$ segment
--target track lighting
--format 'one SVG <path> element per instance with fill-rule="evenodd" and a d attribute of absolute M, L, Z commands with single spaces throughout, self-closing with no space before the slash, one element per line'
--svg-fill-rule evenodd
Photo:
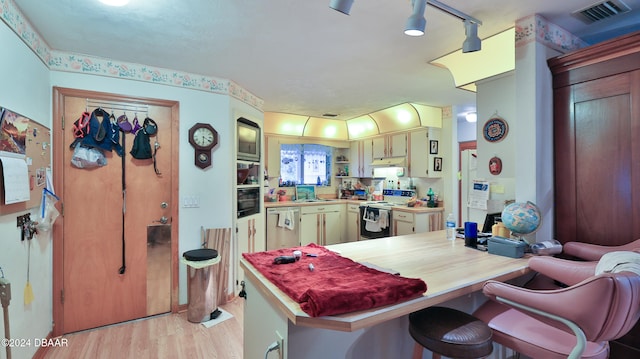
<path fill-rule="evenodd" d="M 462 52 L 465 53 L 472 52 L 481 50 L 481 41 L 477 34 L 477 24 L 469 20 L 465 20 L 464 23 L 466 38 L 464 42 L 463 41 Z"/>
<path fill-rule="evenodd" d="M 427 1 L 425 0 L 412 0 L 413 4 L 413 11 L 411 16 L 407 20 L 404 33 L 410 36 L 420 36 L 424 35 L 426 24 L 426 20 L 424 16 L 425 9 Z"/>
<path fill-rule="evenodd" d="M 412 0 L 413 10 L 412 15 L 408 18 L 405 29 L 405 34 L 412 36 L 420 36 L 424 34 L 426 22 L 424 15 L 426 5 L 429 5 L 464 21 L 465 30 L 466 34 L 466 38 L 463 44 L 463 53 L 478 51 L 481 49 L 481 41 L 477 35 L 478 29 L 478 25 L 482 25 L 482 22 L 445 4 L 435 0 Z"/>
<path fill-rule="evenodd" d="M 331 0 L 330 3 L 329 7 L 344 14 L 348 15 L 350 14 L 350 10 L 354 0 Z"/>

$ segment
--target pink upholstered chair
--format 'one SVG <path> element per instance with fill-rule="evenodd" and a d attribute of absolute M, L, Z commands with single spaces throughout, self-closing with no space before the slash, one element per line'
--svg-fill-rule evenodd
<path fill-rule="evenodd" d="M 609 352 L 608 341 L 619 338 L 629 331 L 637 321 L 640 315 L 640 276 L 630 272 L 594 274 L 596 263 L 568 261 L 550 257 L 535 257 L 530 260 L 531 268 L 542 272 L 570 286 L 551 290 L 537 290 L 518 287 L 495 281 L 486 282 L 482 292 L 491 299 L 481 306 L 473 315 L 486 323 L 492 328 L 494 341 L 533 358 L 608 358 Z"/>
<path fill-rule="evenodd" d="M 625 245 L 613 246 L 608 246 L 579 242 L 568 242 L 563 245 L 563 253 L 569 255 L 588 261 L 597 261 L 605 254 L 614 251 L 632 251 L 640 249 L 640 239 L 638 239 Z"/>

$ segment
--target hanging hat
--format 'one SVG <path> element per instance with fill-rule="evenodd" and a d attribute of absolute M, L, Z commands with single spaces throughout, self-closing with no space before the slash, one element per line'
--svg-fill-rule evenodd
<path fill-rule="evenodd" d="M 146 117 L 143 124 L 143 128 L 146 133 L 150 136 L 152 136 L 156 134 L 158 129 L 156 124 L 155 121 L 148 117 Z"/>

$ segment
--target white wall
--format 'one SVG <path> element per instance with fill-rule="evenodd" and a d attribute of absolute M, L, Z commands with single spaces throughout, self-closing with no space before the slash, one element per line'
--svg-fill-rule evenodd
<path fill-rule="evenodd" d="M 542 213 L 542 223 L 536 234 L 529 237 L 531 241 L 544 241 L 553 238 L 554 230 L 554 183 L 553 160 L 553 105 L 552 76 L 546 62 L 548 58 L 561 54 L 539 42 L 535 41 L 523 45 L 516 48 L 516 71 L 517 85 L 516 90 L 517 96 L 515 102 L 519 112 L 519 127 L 516 135 L 518 146 L 514 148 L 514 152 L 517 157 L 516 168 L 516 201 L 532 201 L 539 207 Z"/>
<path fill-rule="evenodd" d="M 491 186 L 490 200 L 503 201 L 515 198 L 516 162 L 521 160 L 516 158 L 515 147 L 521 145 L 518 140 L 518 136 L 523 120 L 516 108 L 516 80 L 514 72 L 496 76 L 477 82 L 477 111 L 478 115 L 477 128 L 477 178 L 489 181 Z M 509 129 L 507 134 L 500 142 L 489 142 L 484 139 L 483 132 L 484 125 L 491 117 L 499 116 L 507 122 Z M 488 167 L 489 161 L 494 155 L 502 160 L 502 172 L 498 175 L 491 174 Z M 470 209 L 469 218 L 476 222 L 483 223 L 486 211 Z M 534 182 L 527 182 L 534 185 Z"/>
<path fill-rule="evenodd" d="M 10 333 L 12 338 L 29 339 L 46 338 L 52 327 L 52 302 L 51 298 L 52 286 L 52 244 L 50 238 L 42 236 L 31 241 L 30 270 L 30 281 L 34 294 L 34 301 L 29 305 L 24 305 L 24 290 L 26 283 L 28 256 L 28 241 L 22 242 L 19 230 L 16 226 L 16 216 L 31 212 L 31 218 L 36 219 L 37 209 L 8 215 L 0 216 L 0 265 L 6 278 L 10 281 L 12 298 L 9 307 Z M 51 93 L 49 83 L 49 72 L 47 68 L 4 23 L 0 23 L 0 40 L 2 55 L 0 59 L 0 105 L 20 114 L 51 128 Z M 23 348 L 12 348 L 12 359 L 31 358 L 37 349 L 34 345 Z M 3 346 L 0 350 L 0 358 L 6 358 L 5 349 Z M 1 337 L 4 338 L 4 329 L 0 329 Z"/>

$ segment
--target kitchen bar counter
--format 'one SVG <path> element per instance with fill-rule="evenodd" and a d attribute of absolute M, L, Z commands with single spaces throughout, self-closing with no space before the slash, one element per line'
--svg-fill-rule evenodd
<path fill-rule="evenodd" d="M 267 334 L 270 338 L 274 328 L 281 335 L 301 341 L 305 337 L 343 342 L 343 350 L 339 344 L 326 344 L 325 348 L 333 348 L 331 353 L 323 352 L 324 357 L 348 357 L 341 351 L 353 347 L 358 341 L 364 347 L 362 335 L 372 329 L 380 335 L 388 336 L 400 352 L 410 354 L 411 342 L 405 326 L 399 334 L 397 326 L 404 325 L 408 314 L 423 308 L 439 304 L 480 290 L 484 282 L 490 279 L 505 281 L 519 277 L 529 272 L 527 258 L 517 259 L 493 255 L 466 247 L 463 240 L 448 241 L 444 231 L 424 233 L 339 244 L 326 247 L 358 262 L 365 262 L 400 272 L 401 276 L 423 279 L 427 284 L 427 292 L 419 298 L 389 306 L 335 316 L 312 318 L 301 310 L 299 305 L 262 276 L 252 265 L 242 259 L 241 266 L 244 270 L 247 283 L 247 305 L 245 309 L 245 338 Z M 299 357 L 304 346 L 311 343 L 293 342 L 284 350 L 290 353 L 292 358 Z M 254 316 L 262 316 L 268 311 L 271 325 Z M 259 311 L 250 305 L 253 297 L 254 304 L 260 301 Z M 245 350 L 251 352 L 253 344 L 245 342 Z M 373 356 L 382 358 L 390 353 L 379 352 Z M 377 342 L 373 341 L 366 345 L 375 346 Z M 348 356 L 355 359 L 361 356 Z M 342 336 L 335 334 L 342 332 Z"/>

